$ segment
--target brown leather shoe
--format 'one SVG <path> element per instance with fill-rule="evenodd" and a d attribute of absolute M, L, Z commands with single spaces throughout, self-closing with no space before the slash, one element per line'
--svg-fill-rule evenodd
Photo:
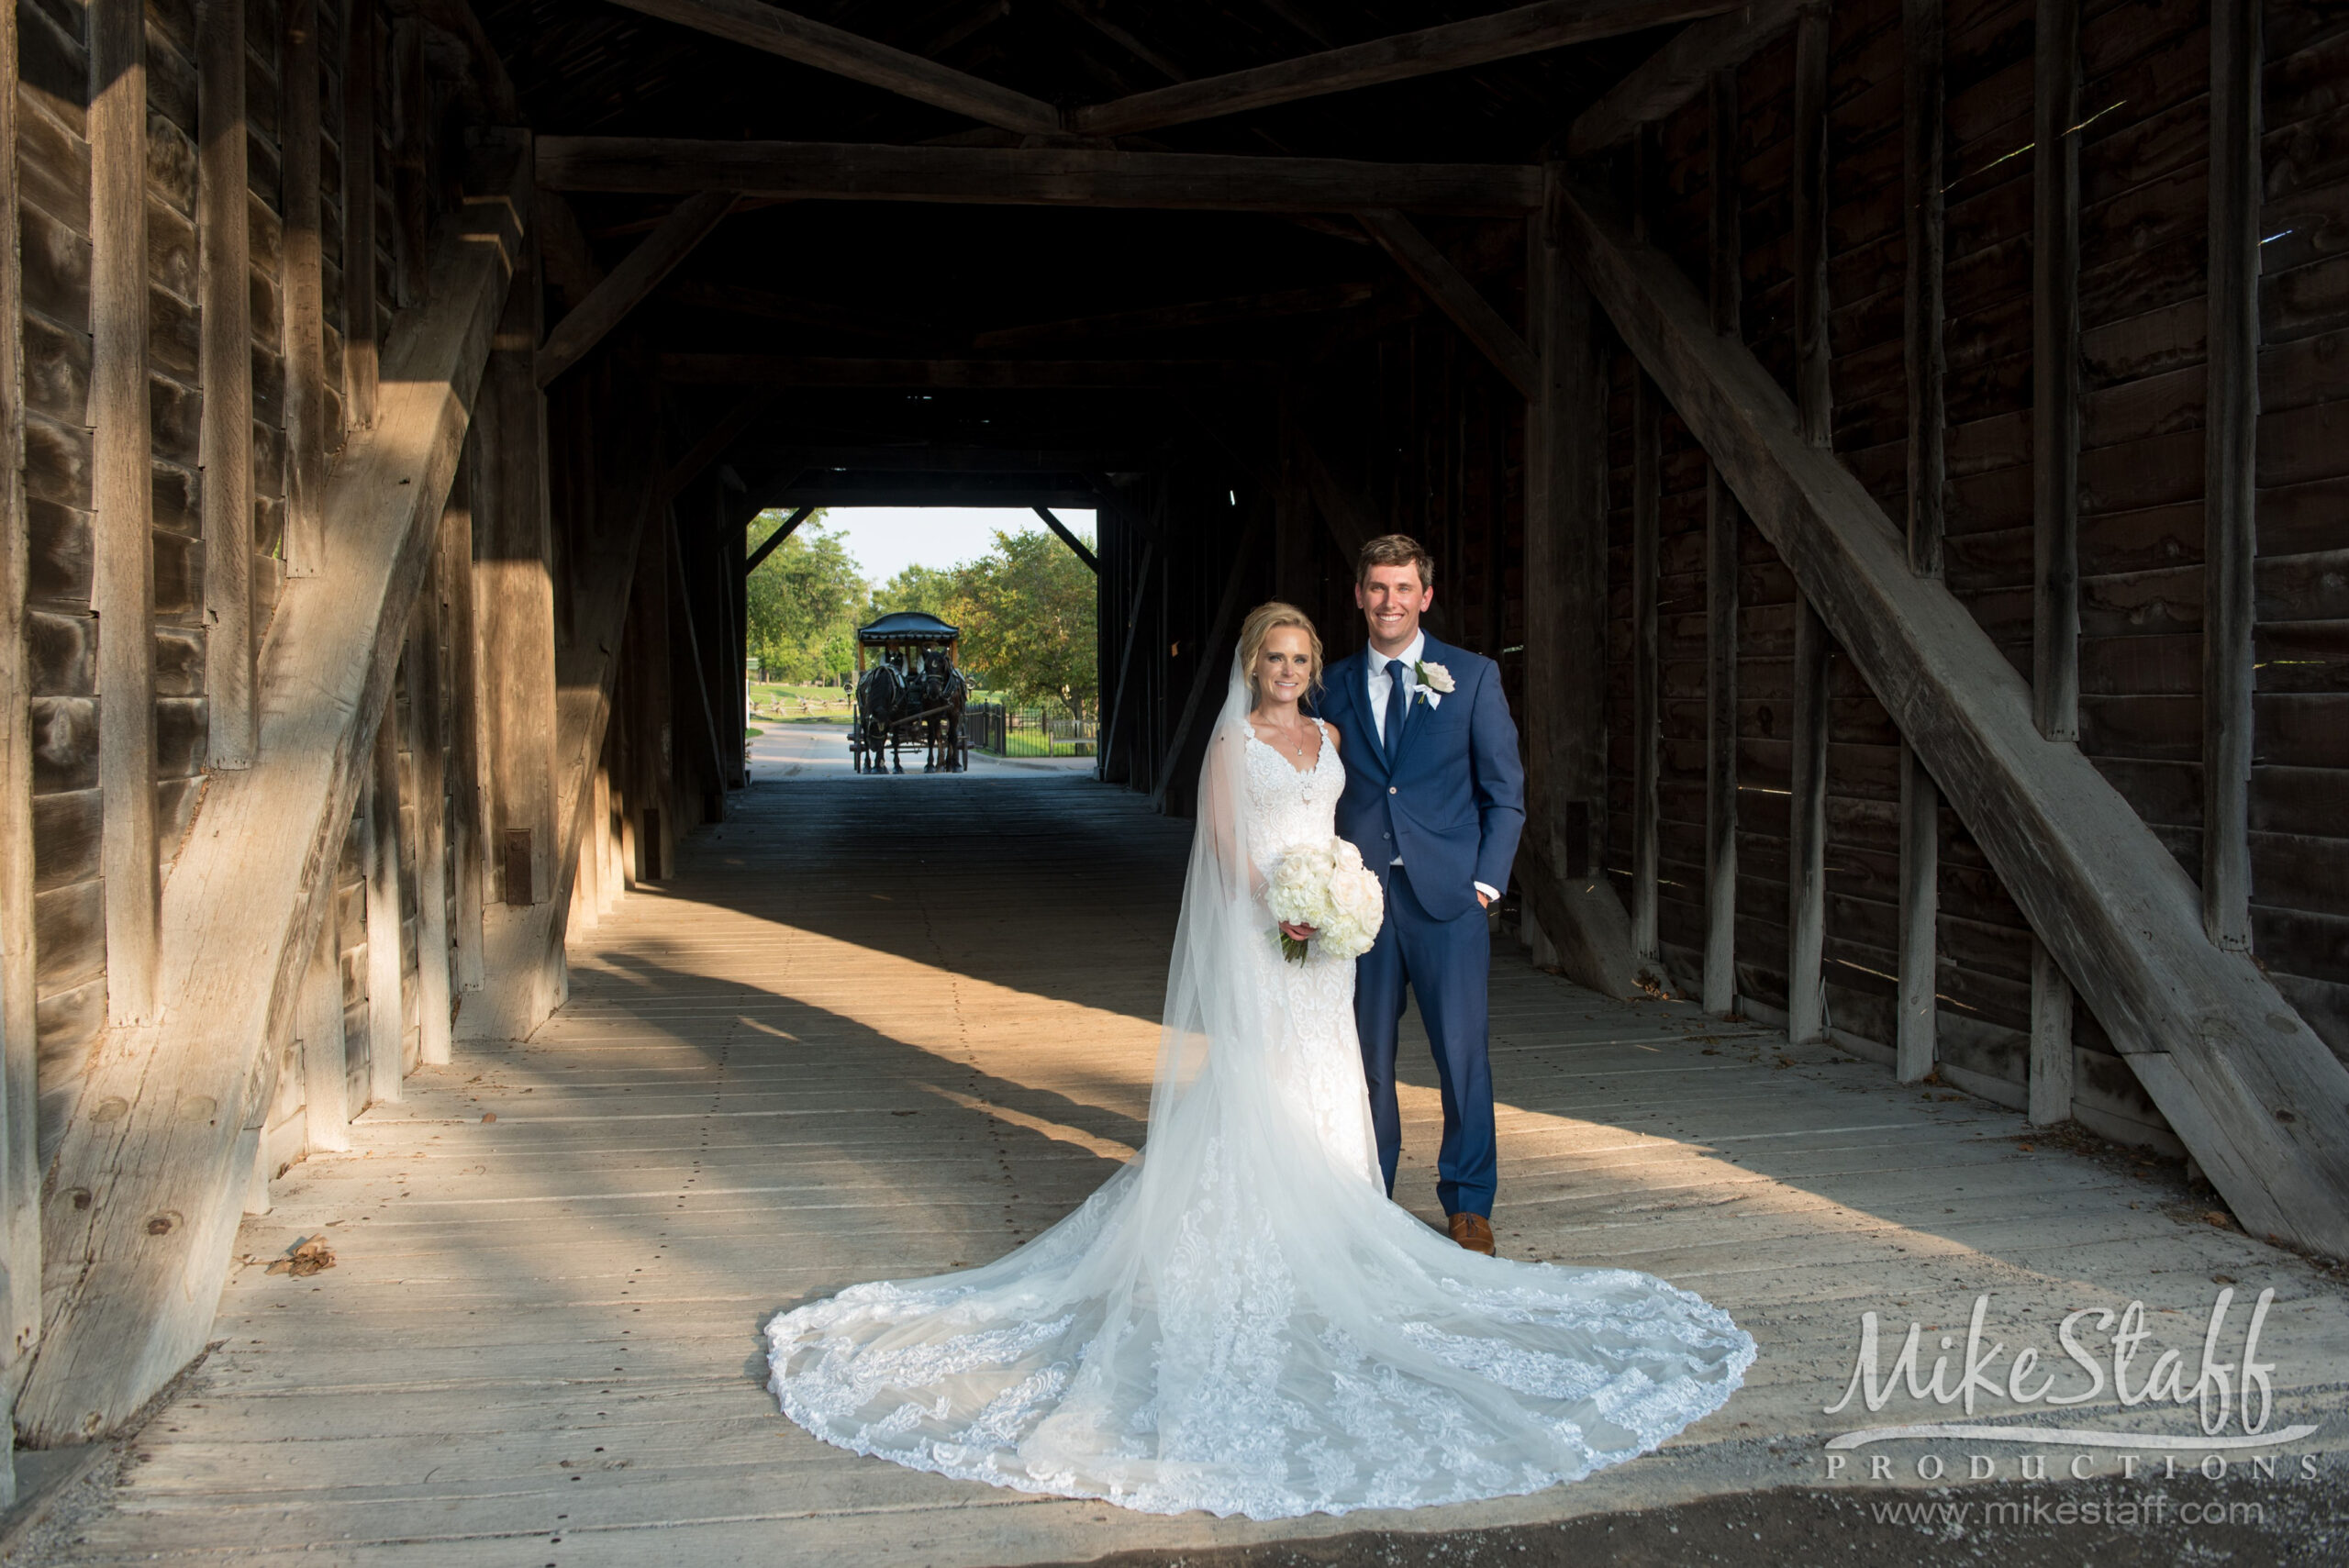
<path fill-rule="evenodd" d="M 1448 1217 L 1450 1236 L 1463 1249 L 1490 1256 L 1496 1254 L 1496 1245 L 1491 1224 L 1486 1217 L 1464 1211 Z"/>

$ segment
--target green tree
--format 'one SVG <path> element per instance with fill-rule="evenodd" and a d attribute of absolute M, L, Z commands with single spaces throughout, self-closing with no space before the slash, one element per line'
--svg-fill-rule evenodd
<path fill-rule="evenodd" d="M 960 588 L 961 576 L 967 567 L 939 568 L 917 564 L 907 567 L 871 595 L 863 618 L 870 620 L 895 611 L 920 611 L 951 619 L 945 613 Z"/>
<path fill-rule="evenodd" d="M 747 649 L 771 677 L 789 681 L 817 681 L 854 667 L 848 635 L 863 590 L 861 570 L 840 536 L 824 529 L 819 510 L 774 550 L 750 576 L 747 585 Z M 751 525 L 755 538 L 763 538 L 782 518 L 768 512 Z M 834 664 L 840 649 L 849 649 L 848 662 Z"/>
<path fill-rule="evenodd" d="M 998 533 L 990 554 L 955 570 L 955 589 L 941 615 L 963 629 L 962 662 L 984 676 L 988 688 L 1005 692 L 1022 703 L 1065 702 L 1073 715 L 1083 716 L 1097 698 L 1097 578 L 1057 537 L 1043 532 Z"/>

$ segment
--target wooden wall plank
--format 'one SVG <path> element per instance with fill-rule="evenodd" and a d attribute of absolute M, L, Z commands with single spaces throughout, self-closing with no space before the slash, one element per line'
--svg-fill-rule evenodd
<path fill-rule="evenodd" d="M 156 1006 L 159 883 L 154 645 L 154 562 L 150 417 L 146 54 L 142 0 L 103 0 L 90 9 L 93 103 L 90 109 L 92 204 L 90 425 L 93 430 L 92 504 L 95 516 L 94 607 L 106 633 L 98 645 L 99 764 L 106 803 L 103 861 L 106 888 L 108 1016 L 117 1025 L 144 1022 Z"/>
<path fill-rule="evenodd" d="M 1905 74 L 1903 100 L 1903 186 L 1906 261 L 1903 306 L 1904 363 L 1908 393 L 1907 531 L 1910 567 L 1921 576 L 1939 577 L 1943 569 L 1946 406 L 1944 155 L 1946 106 L 1943 62 L 1945 26 L 1943 0 L 1902 0 Z"/>
<path fill-rule="evenodd" d="M 295 1021 L 303 1080 L 305 1145 L 312 1151 L 339 1151 L 350 1149 L 347 1095 L 347 1039 L 340 926 L 331 909 L 320 929 L 301 987 Z"/>
<path fill-rule="evenodd" d="M 1937 1015 L 1940 812 L 1940 793 L 1916 751 L 1902 745 L 1898 835 L 1897 1010 L 1894 1040 L 1896 1074 L 1902 1083 L 1920 1081 L 1933 1071 L 1939 1033 Z"/>
<path fill-rule="evenodd" d="M 1807 439 L 1821 448 L 1831 446 L 1833 415 L 1830 374 L 1828 265 L 1828 92 L 1831 60 L 1831 13 L 1826 0 L 1800 9 L 1796 19 L 1796 72 L 1793 106 L 1792 222 L 1794 245 L 1796 396 Z"/>
<path fill-rule="evenodd" d="M 409 636 L 406 656 L 410 698 L 406 712 L 406 748 L 413 758 L 419 1056 L 424 1064 L 444 1064 L 451 1060 L 451 962 L 450 919 L 447 696 L 442 639 L 448 620 L 444 608 L 450 583 L 447 513 L 443 512 L 442 533 Z"/>
<path fill-rule="evenodd" d="M 483 940 L 488 850 L 481 761 L 485 705 L 482 695 L 479 628 L 476 606 L 472 474 L 478 465 L 471 434 L 461 456 L 441 520 L 440 567 L 446 584 L 450 758 L 453 777 L 450 787 L 451 873 L 455 883 L 451 944 L 451 984 L 462 1007 L 468 994 L 477 998 L 485 982 Z"/>
<path fill-rule="evenodd" d="M 320 168 L 320 62 L 317 7 L 321 0 L 283 0 L 279 109 L 282 237 L 281 308 L 285 383 L 283 411 L 286 443 L 285 561 L 288 577 L 309 577 L 323 572 L 327 544 L 321 517 L 328 457 Z"/>
<path fill-rule="evenodd" d="M 1735 931 L 1738 874 L 1737 767 L 1739 569 L 1737 556 L 1740 518 L 1734 496 L 1717 466 L 1707 463 L 1703 575 L 1706 598 L 1705 919 L 1700 999 L 1707 1012 L 1726 1018 L 1736 1010 Z M 1734 339 L 1742 338 L 1742 205 L 1739 178 L 1739 106 L 1735 71 L 1715 72 L 1709 93 L 1709 291 L 1713 330 Z"/>
<path fill-rule="evenodd" d="M 378 22 L 373 0 L 345 0 L 343 21 L 342 117 L 338 135 L 341 161 L 343 385 L 346 425 L 355 428 L 372 427 L 375 417 L 379 374 L 380 334 L 376 284 L 376 166 L 379 134 L 377 106 Z"/>
<path fill-rule="evenodd" d="M 1808 598 L 1797 603 L 1793 660 L 1793 700 L 1787 886 L 1787 1013 L 1789 1040 L 1798 1044 L 1823 1038 L 1826 1026 L 1822 994 L 1825 924 L 1829 733 L 1828 668 L 1831 644 L 1828 631 Z"/>
<path fill-rule="evenodd" d="M 404 1047 L 401 878 L 401 793 L 398 702 L 394 695 L 378 718 L 372 746 L 372 769 L 362 807 L 368 828 L 364 848 L 368 1063 L 367 1101 L 391 1103 L 400 1100 Z"/>
<path fill-rule="evenodd" d="M 40 1300 L 38 1013 L 34 901 L 35 878 L 34 769 L 30 683 L 24 651 L 26 598 L 30 586 L 30 533 L 21 458 L 25 424 L 23 266 L 19 251 L 19 17 L 14 6 L 0 8 L 0 1373 L 5 1373 L 38 1330 Z"/>
<path fill-rule="evenodd" d="M 2254 747 L 2257 440 L 2261 394 L 2259 296 L 2262 199 L 2262 6 L 2255 0 L 2221 0 L 2211 7 L 2208 337 L 2205 415 L 2205 519 L 2201 689 L 2203 792 L 2201 893 L 2205 930 L 2221 948 L 2247 949 L 2250 943 L 2249 792 Z"/>
<path fill-rule="evenodd" d="M 2079 485 L 2080 228 L 2078 167 L 2080 0 L 2039 0 L 2034 39 L 2032 300 L 2033 340 L 2032 472 L 2034 533 L 2032 680 L 2034 716 L 2043 736 L 2051 740 L 2077 740 L 2078 545 Z"/>
<path fill-rule="evenodd" d="M 1632 392 L 1632 547 L 1630 565 L 1631 601 L 1631 770 L 1632 773 L 1631 921 L 1633 951 L 1643 960 L 1659 958 L 1657 895 L 1658 863 L 1659 684 L 1658 608 L 1661 399 L 1645 374 L 1636 373 Z"/>
<path fill-rule="evenodd" d="M 205 694 L 208 700 L 208 762 L 215 769 L 250 767 L 256 732 L 252 555 L 255 509 L 248 129 L 245 94 L 248 57 L 244 0 L 202 0 L 195 16 L 198 61 L 200 375 L 202 386 L 202 532 L 206 546 L 205 600 L 206 628 Z"/>

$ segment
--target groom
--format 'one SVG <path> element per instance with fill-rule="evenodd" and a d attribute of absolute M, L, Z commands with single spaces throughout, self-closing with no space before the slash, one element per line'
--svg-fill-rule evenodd
<path fill-rule="evenodd" d="M 1432 558 L 1416 540 L 1399 534 L 1373 539 L 1360 550 L 1354 595 L 1367 625 L 1369 646 L 1331 667 L 1325 710 L 1345 738 L 1346 784 L 1337 808 L 1337 830 L 1383 873 L 1386 914 L 1375 946 L 1357 962 L 1355 1009 L 1379 1156 L 1390 1196 L 1401 1150 L 1395 1060 L 1407 986 L 1417 995 L 1439 1075 L 1443 1113 L 1438 1189 L 1454 1241 L 1490 1255 L 1497 1158 L 1487 1046 L 1488 906 L 1504 889 L 1524 820 L 1523 777 L 1516 733 L 1493 661 L 1426 637 L 1419 620 L 1432 602 Z"/>

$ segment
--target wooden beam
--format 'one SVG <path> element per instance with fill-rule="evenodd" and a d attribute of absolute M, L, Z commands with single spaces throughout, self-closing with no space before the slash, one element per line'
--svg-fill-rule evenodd
<path fill-rule="evenodd" d="M 371 773 L 366 783 L 362 809 L 366 828 L 363 866 L 367 953 L 365 984 L 368 1020 L 368 1102 L 395 1102 L 400 1098 L 405 1029 L 403 1000 L 403 923 L 399 866 L 401 852 L 398 702 L 395 695 L 388 698 L 373 737 Z"/>
<path fill-rule="evenodd" d="M 1859 482 L 1831 457 L 1801 441 L 1791 402 L 1751 352 L 1711 331 L 1704 306 L 1665 254 L 1631 236 L 1579 191 L 1560 203 L 1567 247 L 1616 327 L 1731 482 L 1746 509 L 1936 780 L 2021 909 L 2247 1229 L 2336 1255 L 2349 1254 L 2349 1073 L 2246 955 L 2218 950 L 2202 932 L 2195 888 L 2151 830 L 2076 747 L 2044 742 L 2033 722 L 2029 692 L 1987 634 L 1944 586 L 1909 573 L 1898 531 Z"/>
<path fill-rule="evenodd" d="M 1939 792 L 1914 747 L 1901 745 L 1897 947 L 1898 959 L 1895 1029 L 1896 1076 L 1902 1083 L 1918 1083 L 1932 1073 L 1937 1055 L 1937 936 Z"/>
<path fill-rule="evenodd" d="M 326 404 L 320 177 L 318 0 L 284 0 L 280 51 L 281 314 L 285 385 L 282 395 L 286 441 L 285 572 L 288 578 L 313 577 L 325 571 L 327 542 L 320 508 L 328 469 Z"/>
<path fill-rule="evenodd" d="M 310 1151 L 341 1151 L 349 1150 L 348 1059 L 347 1018 L 339 916 L 339 899 L 334 899 L 319 929 L 299 992 L 298 1015 L 294 1023 L 303 1081 L 304 1145 Z"/>
<path fill-rule="evenodd" d="M 1365 282 L 1346 282 L 1132 310 L 1084 317 L 1009 327 L 980 332 L 971 339 L 974 350 L 988 350 L 1090 343 L 1103 339 L 1264 320 L 1273 320 L 1351 308 L 1376 296 L 1378 285 Z"/>
<path fill-rule="evenodd" d="M 716 189 L 794 198 L 1284 212 L 1354 212 L 1372 207 L 1475 216 L 1511 216 L 1531 210 L 1538 199 L 1540 170 L 1518 165 L 1373 162 L 1334 159 L 1121 151 L 1103 149 L 913 147 L 849 143 L 698 140 L 610 137 L 545 137 L 537 141 L 540 178 L 551 189 L 679 195 Z"/>
<path fill-rule="evenodd" d="M 261 679 L 261 742 L 252 769 L 210 776 L 200 830 L 182 847 L 162 899 L 162 1025 L 112 1031 L 92 1060 L 83 1104 L 120 1098 L 131 1111 L 107 1123 L 77 1115 L 62 1130 L 44 1205 L 47 1311 L 42 1348 L 16 1407 L 20 1429 L 49 1442 L 87 1441 L 125 1423 L 206 1343 L 253 1166 L 250 1125 L 268 1047 L 289 1038 L 305 974 L 333 906 L 332 873 L 364 771 L 367 733 L 390 688 L 395 660 L 428 563 L 526 210 L 526 163 L 518 146 L 498 139 L 436 251 L 430 303 L 388 348 L 379 422 L 348 449 L 325 498 L 339 547 L 323 577 L 289 583 L 278 606 Z"/>
<path fill-rule="evenodd" d="M 1274 361 L 1252 360 L 1063 360 L 1053 361 L 842 358 L 735 353 L 663 353 L 654 361 L 658 376 L 677 384 L 767 384 L 779 389 L 800 387 L 855 387 L 959 390 L 1108 390 L 1264 384 L 1277 370 Z"/>
<path fill-rule="evenodd" d="M 1249 516 L 1233 552 L 1214 615 L 1204 641 L 1199 644 L 1195 670 L 1151 796 L 1152 809 L 1162 809 L 1179 772 L 1198 724 L 1216 704 L 1209 693 L 1228 676 L 1230 649 L 1237 634 L 1241 605 L 1266 507 L 1252 496 Z"/>
<path fill-rule="evenodd" d="M 1388 530 L 1333 473 L 1314 439 L 1300 423 L 1297 428 L 1297 453 L 1308 491 L 1347 572 L 1351 574 L 1364 544 Z"/>
<path fill-rule="evenodd" d="M 1358 220 L 1395 261 L 1521 395 L 1532 396 L 1540 378 L 1532 350 L 1467 278 L 1404 215 L 1390 208 L 1371 208 L 1357 214 Z"/>
<path fill-rule="evenodd" d="M 687 197 L 598 284 L 581 306 L 560 320 L 537 355 L 536 384 L 543 388 L 580 361 L 668 276 L 724 219 L 737 197 L 729 191 L 708 191 Z"/>
<path fill-rule="evenodd" d="M 754 573 L 769 555 L 795 532 L 801 524 L 818 508 L 812 506 L 801 506 L 757 547 L 743 563 L 742 575 L 746 577 Z"/>
<path fill-rule="evenodd" d="M 29 531 L 20 461 L 0 463 L 0 647 L 11 652 L 0 661 L 0 1373 L 13 1377 L 13 1367 L 38 1337 L 40 1319 L 38 958 L 34 933 L 33 744 L 28 662 L 23 658 L 25 602 L 30 566 Z M 18 244 L 18 14 L 12 6 L 0 15 L 0 323 L 22 321 L 23 272 Z M 0 331 L 0 450 L 14 454 L 23 451 L 24 396 L 21 331 Z"/>
<path fill-rule="evenodd" d="M 675 626 L 684 638 L 694 690 L 697 696 L 710 771 L 706 780 L 712 805 L 707 819 L 722 819 L 724 793 L 730 772 L 707 682 L 707 673 L 692 603 L 693 576 L 683 552 L 682 529 L 672 518 L 667 530 L 669 535 L 668 563 Z"/>
<path fill-rule="evenodd" d="M 2039 0 L 2034 37 L 2033 324 L 2032 480 L 2034 506 L 2033 706 L 2042 734 L 2052 741 L 2077 739 L 2079 606 L 2077 583 L 2079 420 L 2078 166 L 2080 0 Z"/>
<path fill-rule="evenodd" d="M 624 7 L 874 86 L 1017 133 L 1056 136 L 1064 128 L 1056 106 L 925 59 L 755 0 L 612 0 Z"/>
<path fill-rule="evenodd" d="M 2205 418 L 2205 539 L 2202 635 L 2203 820 L 2201 891 L 2204 927 L 2212 941 L 2229 950 L 2249 950 L 2252 879 L 2248 837 L 2254 729 L 2258 384 L 2261 212 L 2264 194 L 2262 74 L 2265 59 L 2261 7 L 2245 0 L 2228 0 L 2210 8 L 2211 33 L 2207 394 Z"/>
<path fill-rule="evenodd" d="M 342 122 L 338 132 L 342 165 L 342 280 L 345 421 L 349 427 L 364 428 L 375 417 L 380 368 L 376 278 L 377 28 L 373 0 L 346 0 L 343 15 Z"/>
<path fill-rule="evenodd" d="M 397 269 L 395 298 L 402 310 L 422 305 L 427 289 L 432 181 L 431 83 L 426 72 L 426 26 L 418 16 L 395 17 L 393 25 L 393 94 L 398 135 L 391 154 L 391 173 L 396 228 Z"/>
<path fill-rule="evenodd" d="M 1515 876 L 1540 932 L 1566 976 L 1606 995 L 1638 995 L 1643 971 L 1621 901 L 1600 868 L 1607 798 L 1607 698 L 1603 684 L 1586 677 L 1607 662 L 1608 598 L 1606 384 L 1594 303 L 1571 267 L 1550 223 L 1528 225 L 1529 331 L 1542 377 L 1525 413 L 1523 592 L 1525 652 L 1523 722 L 1529 812 Z M 1506 506 L 1501 489 L 1495 489 L 1492 506 Z"/>
<path fill-rule="evenodd" d="M 1823 958 L 1825 905 L 1826 767 L 1830 714 L 1827 685 L 1830 637 L 1814 606 L 1798 593 L 1795 608 L 1788 887 L 1787 1010 L 1789 1040 L 1799 1045 L 1824 1038 Z"/>
<path fill-rule="evenodd" d="M 1157 555 L 1158 540 L 1153 537 L 1146 539 L 1133 582 L 1131 596 L 1127 601 L 1129 614 L 1110 700 L 1100 736 L 1103 777 L 1108 778 L 1111 748 L 1118 743 L 1122 718 L 1127 715 L 1127 695 L 1131 673 L 1133 654 L 1141 621 L 1141 595 L 1146 593 Z M 1125 777 L 1131 777 L 1130 765 Z"/>
<path fill-rule="evenodd" d="M 498 126 L 518 127 L 524 124 L 515 83 L 468 0 L 417 0 L 417 10 L 469 44 L 472 66 Z"/>
<path fill-rule="evenodd" d="M 451 862 L 455 881 L 451 939 L 451 984 L 462 1009 L 470 995 L 477 1004 L 485 981 L 483 933 L 487 844 L 481 763 L 483 709 L 474 579 L 471 473 L 478 464 L 470 440 L 460 459 L 443 514 L 438 563 L 446 589 L 448 664 L 445 685 L 450 700 Z"/>
<path fill-rule="evenodd" d="M 1544 0 L 1534 4 L 1142 93 L 1077 109 L 1072 116 L 1073 129 L 1086 135 L 1121 136 L 1367 86 L 1489 63 L 1731 10 L 1736 0 Z"/>
<path fill-rule="evenodd" d="M 1043 522 L 1073 550 L 1087 568 L 1097 575 L 1100 570 L 1099 562 L 1093 550 L 1083 542 L 1048 506 L 1040 505 L 1032 508 Z"/>
<path fill-rule="evenodd" d="M 2054 955 L 2046 946 L 2034 939 L 2032 944 L 2031 1007 L 2027 1090 L 2027 1118 L 2033 1125 L 2052 1125 L 2072 1119 L 2075 1082 L 2075 1060 L 2073 1045 L 2073 990 Z"/>
<path fill-rule="evenodd" d="M 1650 379 L 1635 366 L 1632 374 L 1631 432 L 1633 465 L 1631 577 L 1632 713 L 1630 736 L 1632 790 L 1631 922 L 1634 952 L 1652 964 L 1660 959 L 1658 895 L 1661 674 L 1659 627 L 1661 472 L 1659 397 Z"/>
<path fill-rule="evenodd" d="M 450 921 L 448 769 L 446 665 L 440 644 L 448 620 L 443 606 L 449 591 L 448 519 L 444 512 L 440 539 L 408 636 L 406 659 L 410 688 L 406 740 L 413 762 L 416 879 L 419 1061 L 427 1065 L 446 1064 L 451 1058 L 451 1003 L 454 991 Z"/>
<path fill-rule="evenodd" d="M 98 646 L 99 776 L 103 803 L 100 867 L 104 877 L 107 1011 L 117 1025 L 148 1020 L 156 1009 L 160 874 L 155 792 L 156 760 L 151 438 L 148 371 L 147 71 L 141 0 L 97 0 L 90 8 L 90 66 L 96 91 L 89 111 L 91 217 L 89 420 L 92 428 L 93 608 L 106 632 Z"/>
<path fill-rule="evenodd" d="M 1794 161 L 1792 186 L 1797 401 L 1807 439 L 1816 447 L 1831 448 L 1833 410 L 1830 373 L 1831 351 L 1829 332 L 1827 106 L 1830 63 L 1830 17 L 1826 3 L 1806 4 L 1798 16 L 1793 116 Z"/>
<path fill-rule="evenodd" d="M 1717 72 L 1738 65 L 1794 22 L 1798 0 L 1753 0 L 1742 8 L 1689 25 L 1578 116 L 1568 132 L 1566 154 L 1575 159 L 1590 157 L 1629 140 L 1642 126 L 1662 120 L 1695 96 Z"/>
<path fill-rule="evenodd" d="M 195 16 L 198 65 L 198 210 L 199 374 L 204 391 L 200 440 L 202 529 L 209 569 L 204 573 L 207 760 L 213 769 L 240 769 L 251 765 L 255 735 L 255 634 L 251 569 L 223 570 L 222 563 L 252 562 L 254 506 L 248 137 L 245 95 L 247 45 L 244 0 L 202 0 Z"/>
<path fill-rule="evenodd" d="M 868 484 L 822 483 L 818 476 L 800 475 L 800 482 L 765 492 L 749 508 L 743 525 L 762 512 L 782 507 L 935 506 L 1024 509 L 1038 506 L 1083 508 L 1096 506 L 1101 497 L 1089 487 L 1063 487 L 1025 483 L 997 486 L 944 484 L 918 484 L 907 476 L 891 483 Z M 833 479 L 854 480 L 854 475 L 833 475 Z"/>
<path fill-rule="evenodd" d="M 1717 466 L 1708 462 L 1706 473 L 1705 576 L 1707 623 L 1706 841 L 1705 940 L 1699 997 L 1706 1012 L 1726 1018 L 1736 1011 L 1735 930 L 1738 854 L 1738 621 L 1741 598 L 1738 551 L 1740 517 L 1735 498 Z M 1738 128 L 1740 119 L 1735 72 L 1726 69 L 1715 72 L 1709 82 L 1709 288 L 1711 325 L 1716 332 L 1741 341 L 1742 241 Z"/>
<path fill-rule="evenodd" d="M 1944 151 L 1945 144 L 1944 0 L 1903 0 L 1902 29 L 1905 64 L 1903 131 L 1906 261 L 1904 303 L 1904 364 L 1908 395 L 1907 537 L 1910 569 L 1924 577 L 1942 574 L 1944 518 L 1946 399 Z"/>

